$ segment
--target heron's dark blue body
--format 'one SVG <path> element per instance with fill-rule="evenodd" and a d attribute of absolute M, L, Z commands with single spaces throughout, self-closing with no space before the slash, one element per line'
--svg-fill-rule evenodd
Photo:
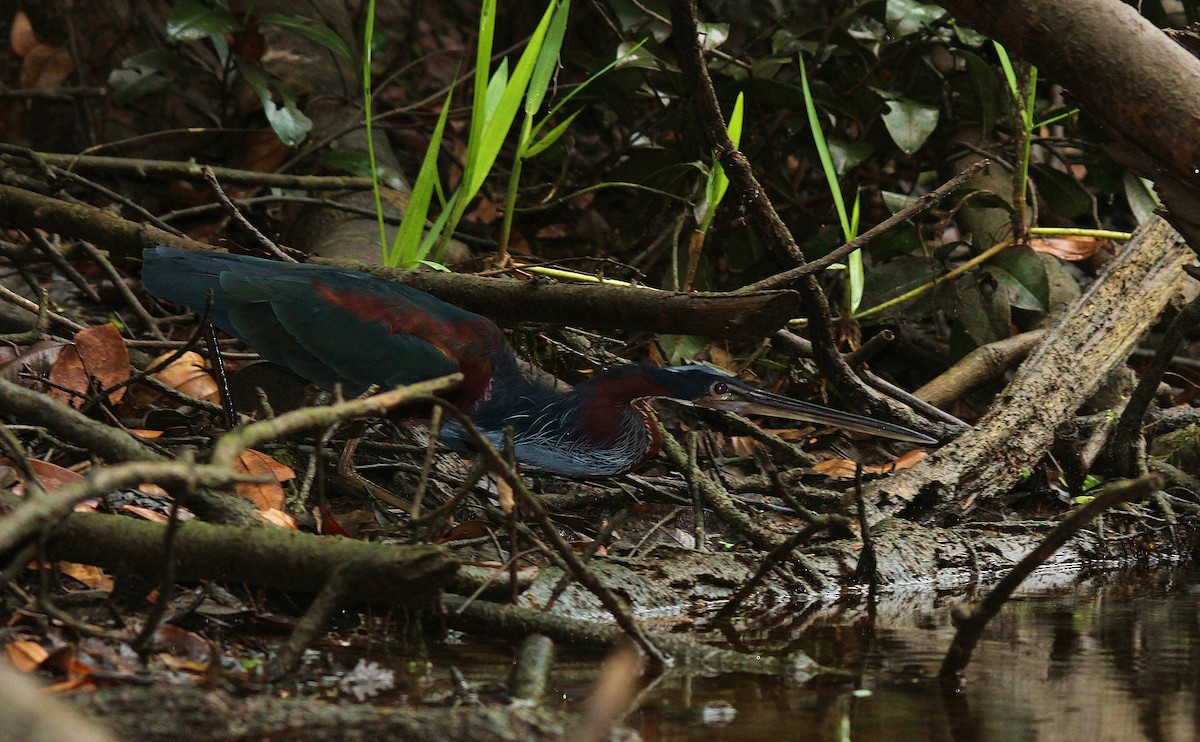
<path fill-rule="evenodd" d="M 445 397 L 466 412 L 481 431 L 495 443 L 501 444 L 505 425 L 513 428 L 516 459 L 555 473 L 576 476 L 607 476 L 634 469 L 658 452 L 660 441 L 645 400 L 662 396 L 691 404 L 823 422 L 904 440 L 932 442 L 928 437 L 902 427 L 761 392 L 721 372 L 701 366 L 662 368 L 635 364 L 607 370 L 565 394 L 532 382 L 522 374 L 500 329 L 491 321 L 408 286 L 354 271 L 318 265 L 283 263 L 232 254 L 191 252 L 160 247 L 144 251 L 143 283 L 149 293 L 202 312 L 212 293 L 211 323 L 252 346 L 263 358 L 281 364 L 327 390 L 339 385 L 347 395 L 356 395 L 373 384 L 387 388 L 461 371 L 465 381 Z M 462 427 L 452 422 L 444 427 L 440 439 L 455 450 L 470 450 L 470 443 Z"/>

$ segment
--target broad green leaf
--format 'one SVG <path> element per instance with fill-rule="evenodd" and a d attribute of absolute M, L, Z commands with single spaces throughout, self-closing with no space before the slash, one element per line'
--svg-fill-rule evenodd
<path fill-rule="evenodd" d="M 880 264 L 902 255 L 917 254 L 923 252 L 923 244 L 918 228 L 910 223 L 899 226 L 872 240 L 867 248 L 873 259 L 873 266 L 872 271 L 878 270 Z"/>
<path fill-rule="evenodd" d="M 996 281 L 998 291 L 1003 291 L 1010 305 L 1016 308 L 1034 312 L 1043 312 L 1047 309 L 1045 302 L 1040 301 L 1031 291 L 1014 276 L 998 266 L 986 266 L 984 270 Z"/>
<path fill-rule="evenodd" d="M 294 97 L 286 93 L 280 93 L 284 101 L 284 106 L 278 106 L 269 97 L 262 100 L 265 115 L 272 129 L 282 142 L 289 147 L 296 147 L 303 143 L 312 128 L 312 121 L 298 109 Z"/>
<path fill-rule="evenodd" d="M 988 134 L 994 128 L 1003 108 L 1004 103 L 1001 93 L 1001 87 L 994 68 L 979 56 L 964 50 L 958 50 L 957 54 L 964 62 L 979 109 L 983 135 Z"/>
<path fill-rule="evenodd" d="M 274 103 L 271 86 L 272 80 L 267 74 L 251 65 L 238 62 L 237 67 L 238 71 L 259 97 L 266 117 L 273 130 L 283 143 L 290 147 L 296 147 L 304 141 L 312 127 L 312 122 L 296 107 L 294 98 L 289 94 L 281 93 L 285 103 L 282 107 Z"/>
<path fill-rule="evenodd" d="M 1001 290 L 1005 291 L 1011 305 L 1028 311 L 1043 312 L 1049 308 L 1050 292 L 1050 285 L 1045 262 L 1039 254 L 1026 245 L 1015 245 L 997 255 L 987 267 Z"/>
<path fill-rule="evenodd" d="M 936 5 L 922 3 L 915 0 L 887 0 L 885 15 L 885 21 L 888 29 L 895 37 L 904 37 L 920 31 L 923 26 L 931 25 L 946 15 L 946 10 Z"/>
<path fill-rule="evenodd" d="M 1161 205 L 1151 181 L 1139 177 L 1127 171 L 1123 174 L 1123 186 L 1126 197 L 1132 211 L 1139 225 L 1152 217 Z"/>
<path fill-rule="evenodd" d="M 438 176 L 437 160 L 453 92 L 452 89 L 444 102 L 421 165 L 400 225 L 390 250 L 385 257 L 385 264 L 394 267 L 398 265 L 408 267 L 424 258 L 424 253 L 418 254 L 429 208 Z"/>
<path fill-rule="evenodd" d="M 711 51 L 721 46 L 729 38 L 729 24 L 725 23 L 709 23 L 699 22 L 697 26 L 699 38 L 702 48 L 706 51 Z"/>
<path fill-rule="evenodd" d="M 838 139 L 828 139 L 827 144 L 834 167 L 835 172 L 841 177 L 872 155 L 875 151 L 874 145 L 866 141 L 856 141 L 852 142 Z"/>
<path fill-rule="evenodd" d="M 354 54 L 348 43 L 329 28 L 308 17 L 271 13 L 258 18 L 261 24 L 277 26 L 310 40 L 320 45 L 347 60 L 354 60 Z"/>
<path fill-rule="evenodd" d="M 198 0 L 178 0 L 172 4 L 166 25 L 166 33 L 169 40 L 182 42 L 198 40 L 238 30 L 242 27 L 228 11 L 210 9 Z"/>
<path fill-rule="evenodd" d="M 871 271 L 865 273 L 862 306 L 870 308 L 896 298 L 931 282 L 942 270 L 939 262 L 929 258 L 905 255 L 898 257 L 886 263 L 873 265 Z M 892 309 L 880 316 L 894 316 L 902 312 L 910 313 L 914 316 L 927 314 L 933 300 L 933 292 L 926 292 L 921 298 Z"/>
<path fill-rule="evenodd" d="M 1092 200 L 1087 190 L 1077 179 L 1066 173 L 1042 164 L 1035 164 L 1030 166 L 1029 174 L 1038 187 L 1038 194 L 1056 215 L 1068 218 L 1080 216 L 1089 212 L 1092 207 Z"/>
<path fill-rule="evenodd" d="M 881 199 L 890 212 L 894 214 L 918 201 L 920 197 L 884 190 L 880 190 Z"/>
<path fill-rule="evenodd" d="M 173 83 L 166 73 L 172 73 L 179 77 L 187 77 L 195 71 L 185 63 L 183 57 L 174 50 L 158 49 L 136 54 L 122 61 L 122 69 L 113 71 L 108 78 L 109 85 L 113 88 L 114 98 L 118 103 L 127 103 L 163 89 Z"/>
<path fill-rule="evenodd" d="M 1009 337 L 1012 320 L 1011 306 L 1006 292 L 1000 289 L 986 273 L 965 276 L 950 283 L 953 300 L 950 312 L 952 319 L 961 324 L 972 341 L 978 346 L 985 345 Z"/>
<path fill-rule="evenodd" d="M 882 114 L 882 119 L 892 139 L 902 151 L 910 156 L 921 147 L 936 128 L 939 118 L 939 111 L 937 107 L 904 98 L 888 101 L 888 111 Z"/>
<path fill-rule="evenodd" d="M 659 333 L 658 338 L 659 343 L 666 355 L 670 365 L 677 365 L 681 363 L 690 362 L 708 346 L 709 338 L 700 336 Z"/>
<path fill-rule="evenodd" d="M 131 103 L 139 99 L 167 88 L 170 84 L 168 78 L 149 68 L 129 68 L 111 71 L 107 81 L 112 91 L 113 101 L 119 104 Z"/>
<path fill-rule="evenodd" d="M 968 47 L 977 48 L 985 44 L 987 40 L 987 37 L 974 30 L 951 21 L 955 35 L 962 44 Z"/>

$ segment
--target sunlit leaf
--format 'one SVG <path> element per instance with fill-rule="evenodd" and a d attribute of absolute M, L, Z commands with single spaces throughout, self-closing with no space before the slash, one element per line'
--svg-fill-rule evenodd
<path fill-rule="evenodd" d="M 304 141 L 312 127 L 312 121 L 297 108 L 293 97 L 285 92 L 280 94 L 284 101 L 283 107 L 276 104 L 273 99 L 271 79 L 266 73 L 248 64 L 237 64 L 238 69 L 245 80 L 251 87 L 259 98 L 266 117 L 274 132 L 286 146 L 295 147 Z"/>
<path fill-rule="evenodd" d="M 155 373 L 154 377 L 171 388 L 189 396 L 200 399 L 214 400 L 220 396 L 216 382 L 210 373 L 206 359 L 195 351 L 188 351 L 167 366 Z M 165 353 L 154 360 L 151 365 L 154 366 L 170 357 L 174 353 Z"/>
<path fill-rule="evenodd" d="M 282 96 L 284 100 L 284 106 L 278 106 L 272 101 L 266 98 L 262 102 L 265 115 L 272 129 L 282 142 L 289 147 L 296 147 L 304 142 L 312 128 L 312 120 L 299 110 L 293 97 L 285 93 Z"/>
<path fill-rule="evenodd" d="M 890 32 L 897 37 L 903 37 L 916 33 L 923 27 L 933 24 L 945 16 L 947 11 L 940 6 L 918 2 L 914 0 L 887 0 L 885 15 L 885 22 Z"/>

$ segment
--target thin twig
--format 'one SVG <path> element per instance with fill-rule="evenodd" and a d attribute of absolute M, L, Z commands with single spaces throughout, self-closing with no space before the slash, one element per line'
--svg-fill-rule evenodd
<path fill-rule="evenodd" d="M 281 261 L 296 263 L 295 259 L 288 255 L 277 245 L 259 230 L 242 214 L 225 193 L 211 166 L 204 165 L 201 170 L 203 177 L 227 212 L 234 221 L 253 236 L 260 246 Z"/>

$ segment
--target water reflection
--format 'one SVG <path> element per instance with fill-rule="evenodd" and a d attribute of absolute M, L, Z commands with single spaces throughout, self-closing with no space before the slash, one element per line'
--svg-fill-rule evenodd
<path fill-rule="evenodd" d="M 802 685 L 762 676 L 699 677 L 670 672 L 644 693 L 627 722 L 648 740 L 855 740 L 859 742 L 1081 740 L 1088 742 L 1148 740 L 1166 742 L 1200 739 L 1200 570 L 1164 569 L 1087 577 L 1040 575 L 991 622 L 957 693 L 945 693 L 935 677 L 953 633 L 948 614 L 964 596 L 919 591 L 881 595 L 874 603 L 861 596 L 826 604 L 790 602 L 783 594 L 761 596 L 735 619 L 702 621 L 695 627 L 709 639 L 750 653 L 806 652 L 820 663 L 846 672 Z M 512 642 L 456 634 L 457 639 L 431 646 L 426 663 L 396 661 L 398 688 L 375 701 L 442 705 L 461 701 L 447 670 L 456 667 L 480 699 L 501 704 L 514 650 Z M 604 653 L 559 646 L 549 706 L 579 711 L 596 682 Z M 388 661 L 375 652 L 372 660 Z"/>
<path fill-rule="evenodd" d="M 934 678 L 953 633 L 948 608 L 962 598 L 921 594 L 881 596 L 873 607 L 866 599 L 850 599 L 833 606 L 795 605 L 769 600 L 741 620 L 710 626 L 740 650 L 764 652 L 805 650 L 823 664 L 850 670 L 846 679 L 830 678 L 799 688 L 760 678 L 669 679 L 652 691 L 631 721 L 647 738 L 925 740 L 1191 740 L 1200 738 L 1200 682 L 1199 573 L 1177 569 L 1099 576 L 1085 579 L 1045 576 L 1001 611 L 977 649 L 960 692 L 945 695 Z M 737 713 L 725 716 L 723 726 L 704 726 L 698 711 L 715 702 L 727 704 Z"/>

